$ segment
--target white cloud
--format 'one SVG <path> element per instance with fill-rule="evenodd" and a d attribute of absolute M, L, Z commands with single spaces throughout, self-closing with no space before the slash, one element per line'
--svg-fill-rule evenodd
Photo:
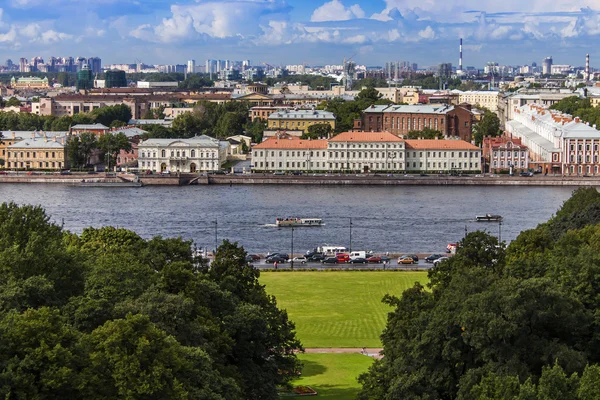
<path fill-rule="evenodd" d="M 14 26 L 7 32 L 5 33 L 0 33 L 0 43 L 10 43 L 14 42 L 17 38 L 17 32 Z"/>
<path fill-rule="evenodd" d="M 46 44 L 53 43 L 65 40 L 69 40 L 73 38 L 73 35 L 61 32 L 58 32 L 51 29 L 41 33 L 41 34 L 37 40 L 39 40 Z"/>
<path fill-rule="evenodd" d="M 428 25 L 426 28 L 426 29 L 419 31 L 418 35 L 422 38 L 425 39 L 431 39 L 435 38 L 435 31 Z"/>
<path fill-rule="evenodd" d="M 215 38 L 246 37 L 261 34 L 260 19 L 265 15 L 280 12 L 288 6 L 281 0 L 246 0 L 242 1 L 228 0 L 225 1 L 213 1 L 184 5 L 172 5 L 170 9 L 171 17 L 163 18 L 160 24 L 151 29 L 145 24 L 131 31 L 132 36 L 156 42 L 172 42 L 193 39 L 201 35 L 205 35 Z"/>
<path fill-rule="evenodd" d="M 311 17 L 311 22 L 336 21 L 340 21 L 349 20 L 357 18 L 364 18 L 365 14 L 359 5 L 355 4 L 347 8 L 342 3 L 340 0 L 333 0 L 326 3 L 314 11 Z"/>

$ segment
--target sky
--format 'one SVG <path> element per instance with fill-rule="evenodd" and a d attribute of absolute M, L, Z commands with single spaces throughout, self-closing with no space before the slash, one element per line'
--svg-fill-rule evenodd
<path fill-rule="evenodd" d="M 591 65 L 600 67 L 600 0 L 315 0 L 1 0 L 0 5 L 0 64 L 10 57 L 17 64 L 19 57 L 100 56 L 104 64 L 115 63 L 182 64 L 193 58 L 199 66 L 207 59 L 251 60 L 255 66 L 265 62 L 274 65 L 305 63 L 311 65 L 342 64 L 345 57 L 368 66 L 384 65 L 388 61 L 409 61 L 425 66 L 446 62 L 458 65 L 458 38 L 463 38 L 463 65 L 480 67 L 491 61 L 504 65 L 541 64 L 543 57 L 552 56 L 555 64 L 585 65 L 585 53 L 590 53 Z"/>

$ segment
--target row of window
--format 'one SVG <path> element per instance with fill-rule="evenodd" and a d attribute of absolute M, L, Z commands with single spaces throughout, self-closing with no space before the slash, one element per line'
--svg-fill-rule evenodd
<path fill-rule="evenodd" d="M 145 162 L 147 161 L 141 161 L 141 167 L 144 168 L 150 168 L 150 167 L 154 168 L 158 165 L 156 161 L 149 162 L 151 161 Z M 206 168 L 216 168 L 216 162 L 199 162 L 200 168 L 204 168 L 206 164 Z"/>
<path fill-rule="evenodd" d="M 186 157 L 186 150 L 180 151 L 170 150 L 170 157 Z M 142 151 L 140 158 L 156 158 L 157 151 L 150 152 L 149 150 L 148 152 Z M 200 158 L 205 158 L 205 153 L 207 158 L 215 158 L 217 153 L 211 152 L 204 153 L 203 152 L 198 153 Z M 196 158 L 196 150 L 190 150 L 190 158 Z M 161 152 L 161 157 L 163 158 L 167 157 L 167 151 L 163 149 Z"/>
<path fill-rule="evenodd" d="M 431 152 L 427 151 L 425 155 L 429 158 L 436 158 L 436 153 L 438 158 L 447 158 L 449 152 L 451 158 L 454 158 L 456 152 L 452 151 L 452 152 L 443 151 L 445 152 L 438 151 L 440 152 Z M 471 158 L 475 158 L 479 157 L 479 152 L 466 152 L 459 151 L 461 152 L 457 152 L 459 158 L 467 158 L 467 157 Z M 412 158 L 417 158 L 417 152 L 412 152 Z M 411 153 L 407 151 L 407 158 L 411 157 Z M 419 152 L 419 158 L 423 157 L 423 152 Z M 443 152 L 443 157 L 442 155 Z"/>
<path fill-rule="evenodd" d="M 583 145 L 581 144 L 577 144 L 577 151 L 582 151 L 583 149 Z M 575 151 L 575 144 L 570 144 L 570 146 L 569 147 L 571 152 L 574 151 Z M 591 146 L 590 144 L 586 144 L 585 147 L 586 151 L 590 151 L 591 150 Z M 598 151 L 598 144 L 594 144 L 593 147 L 594 151 Z"/>
<path fill-rule="evenodd" d="M 500 161 L 498 165 L 498 162 L 494 160 L 493 165 L 495 167 L 500 166 L 500 168 L 509 167 L 511 166 L 516 167 L 525 167 L 525 161 L 517 162 L 507 162 L 505 165 L 504 161 Z"/>
<path fill-rule="evenodd" d="M 402 144 L 381 144 L 381 148 L 379 144 L 363 144 L 365 145 L 357 144 L 348 144 L 347 148 L 359 148 L 357 149 L 365 148 L 365 149 L 369 148 L 373 149 L 374 148 L 378 149 L 380 148 L 384 149 L 387 148 L 385 147 L 394 149 L 398 148 L 402 149 Z M 338 148 L 338 143 L 329 143 L 329 148 Z M 339 148 L 346 148 L 344 144 L 339 144 Z"/>
<path fill-rule="evenodd" d="M 309 169 L 333 168 L 338 169 L 342 168 L 361 169 L 365 166 L 367 166 L 372 169 L 378 169 L 403 170 L 403 163 L 349 163 L 327 162 L 304 162 L 306 161 L 298 162 L 292 161 L 285 162 L 285 167 L 283 162 L 256 162 L 256 168 L 260 170 L 264 168 L 297 168 L 306 169 L 308 164 Z"/>
<path fill-rule="evenodd" d="M 517 158 L 519 157 L 519 151 L 513 151 L 515 152 L 510 151 L 506 151 L 506 156 L 509 158 L 511 158 L 514 152 L 514 157 Z M 505 156 L 505 152 L 504 151 L 500 151 L 499 153 L 501 158 L 503 158 Z M 525 158 L 526 156 L 524 151 L 521 151 L 520 154 L 521 154 L 521 158 Z M 498 154 L 497 150 L 496 152 L 495 150 L 493 154 L 494 158 L 497 158 Z"/>
<path fill-rule="evenodd" d="M 405 126 L 405 117 L 397 117 L 395 122 L 394 117 L 391 117 L 391 129 L 404 130 L 421 130 L 425 128 L 428 128 L 436 130 L 438 129 L 438 118 L 422 118 L 414 118 L 406 117 L 406 129 Z M 444 122 L 444 118 L 439 119 L 440 128 L 443 128 Z M 385 123 L 388 124 L 388 118 L 386 115 L 385 119 Z"/>
<path fill-rule="evenodd" d="M 8 161 L 7 163 L 7 167 L 10 168 L 62 168 L 62 162 L 38 162 L 36 167 L 35 162 L 14 162 Z"/>
<path fill-rule="evenodd" d="M 335 151 L 330 153 L 332 158 L 363 158 L 363 152 L 339 152 Z M 377 152 L 368 152 L 364 151 L 364 158 L 381 158 L 386 158 L 386 153 L 382 152 L 381 153 Z M 387 153 L 387 157 L 390 158 L 403 158 L 403 153 L 395 153 Z"/>
<path fill-rule="evenodd" d="M 472 163 L 474 162 L 457 162 L 459 163 L 451 162 L 450 163 L 444 162 L 426 162 L 427 169 L 447 169 L 449 164 L 451 168 L 466 169 L 473 170 L 479 170 L 479 162 Z M 424 166 L 424 162 L 418 162 L 418 168 L 422 169 Z M 412 167 L 417 169 L 417 162 L 412 162 Z M 410 168 L 411 162 L 407 162 L 407 167 Z"/>
<path fill-rule="evenodd" d="M 22 152 L 12 152 L 12 157 L 19 158 L 37 158 L 38 154 L 40 154 L 40 157 L 46 158 L 50 158 L 50 154 L 52 158 L 56 158 L 56 152 L 33 152 L 25 151 L 27 152 L 20 151 Z M 9 151 L 7 155 L 7 157 L 11 157 L 11 152 Z M 43 156 L 45 153 L 45 157 Z"/>
<path fill-rule="evenodd" d="M 583 160 L 585 159 L 585 163 L 591 163 L 592 159 L 590 155 L 586 155 L 585 158 L 581 155 L 576 158 L 575 157 L 574 155 L 570 155 L 569 158 L 569 162 L 571 163 L 575 163 L 575 162 L 579 163 L 583 163 L 584 161 Z M 598 163 L 599 158 L 597 154 L 596 153 L 593 157 L 593 163 Z"/>

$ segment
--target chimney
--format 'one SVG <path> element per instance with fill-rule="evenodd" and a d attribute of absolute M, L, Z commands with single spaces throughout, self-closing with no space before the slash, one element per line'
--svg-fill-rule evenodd
<path fill-rule="evenodd" d="M 16 139 L 16 135 L 14 131 L 12 133 L 12 139 L 15 140 Z"/>
<path fill-rule="evenodd" d="M 462 56 L 462 38 L 460 38 L 459 53 L 459 70 L 461 70 L 463 69 Z"/>
<path fill-rule="evenodd" d="M 57 140 L 56 141 L 57 137 L 55 136 L 53 136 L 53 141 L 56 142 Z"/>
<path fill-rule="evenodd" d="M 586 58 L 585 73 L 585 80 L 588 81 L 590 80 L 590 76 L 589 59 L 589 54 L 586 54 Z"/>
<path fill-rule="evenodd" d="M 48 141 L 47 137 L 44 135 L 44 142 L 47 143 Z"/>

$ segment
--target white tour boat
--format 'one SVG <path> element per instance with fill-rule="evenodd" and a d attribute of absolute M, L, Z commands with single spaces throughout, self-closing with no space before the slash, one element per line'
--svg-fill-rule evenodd
<path fill-rule="evenodd" d="M 301 218 L 290 217 L 286 218 L 276 218 L 276 227 L 303 227 L 320 226 L 324 225 L 322 219 L 316 218 Z"/>

